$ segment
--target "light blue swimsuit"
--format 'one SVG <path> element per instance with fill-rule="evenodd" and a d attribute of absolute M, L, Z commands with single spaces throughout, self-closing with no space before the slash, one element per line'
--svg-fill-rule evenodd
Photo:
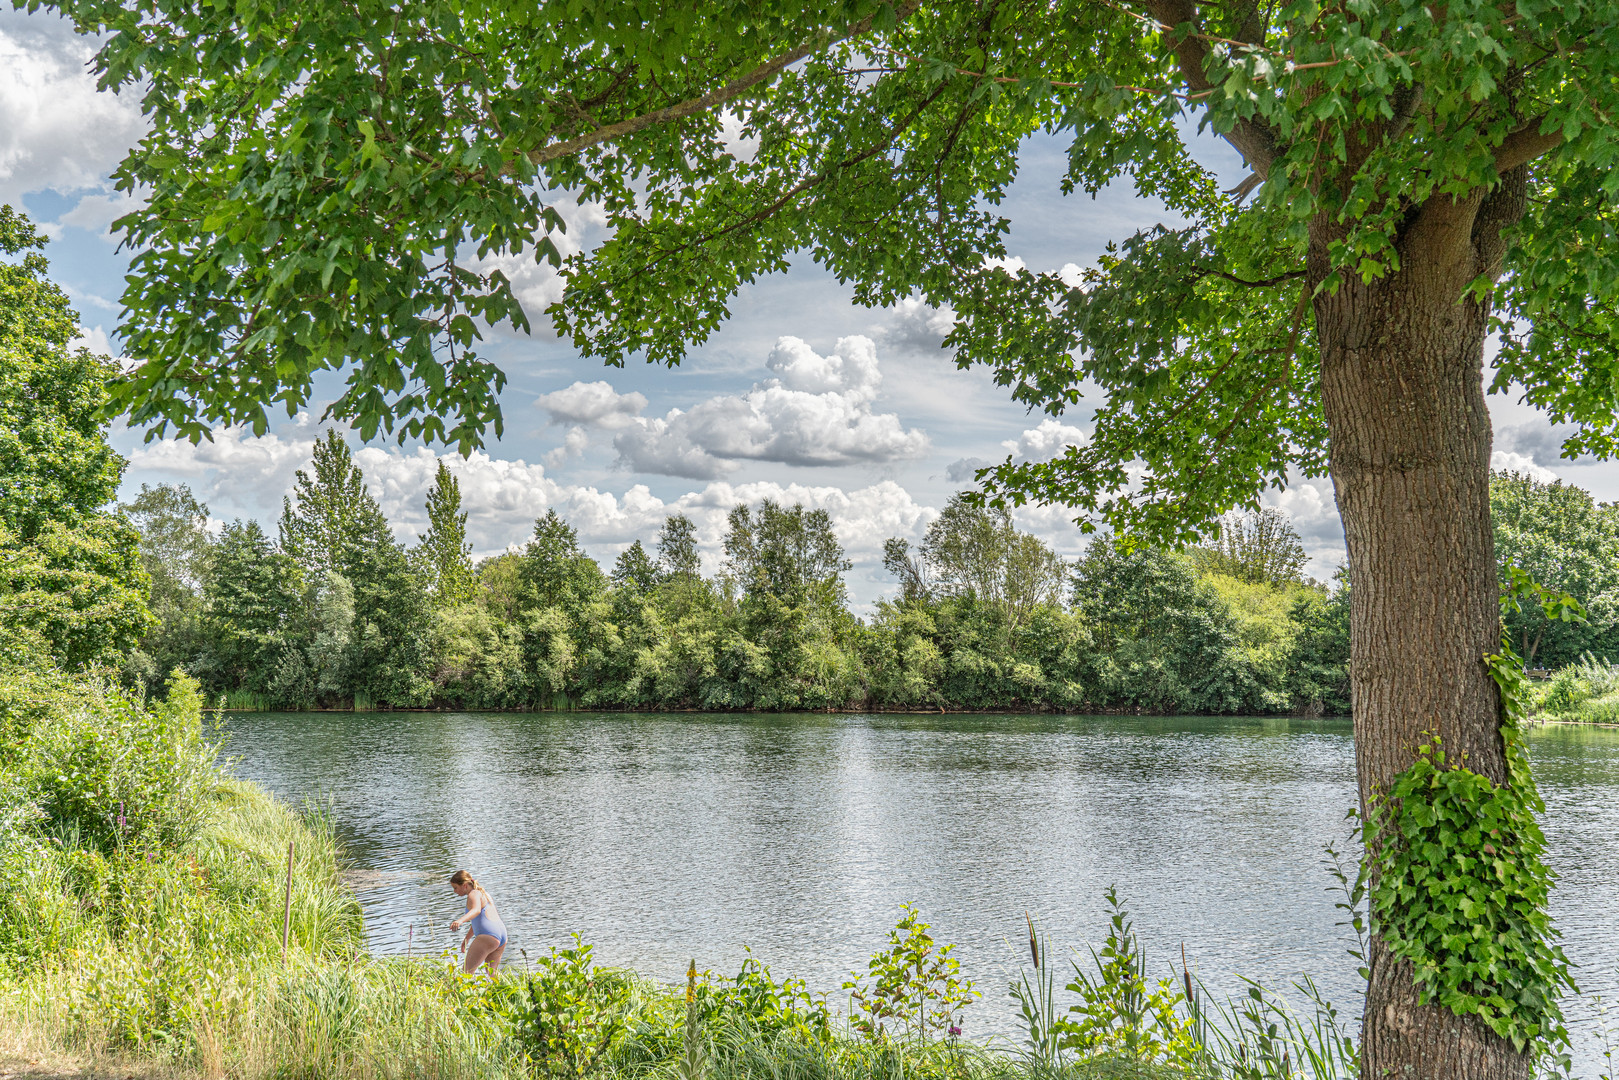
<path fill-rule="evenodd" d="M 475 935 L 487 935 L 497 938 L 501 945 L 506 944 L 507 938 L 506 930 L 502 921 L 492 910 L 492 905 L 487 899 L 488 895 L 486 891 L 486 902 L 469 924 Z"/>

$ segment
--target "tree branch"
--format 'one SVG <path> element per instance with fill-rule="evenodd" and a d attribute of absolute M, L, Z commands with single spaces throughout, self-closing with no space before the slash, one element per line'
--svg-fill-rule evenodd
<path fill-rule="evenodd" d="M 1245 279 L 1224 271 L 1195 265 L 1193 269 L 1201 276 L 1215 276 L 1242 286 L 1257 288 L 1273 286 L 1287 281 L 1303 278 L 1306 272 L 1302 269 L 1283 273 L 1266 279 L 1255 281 Z"/>
<path fill-rule="evenodd" d="M 575 138 L 554 142 L 527 152 L 528 161 L 537 166 L 571 155 L 589 147 L 633 134 L 653 125 L 681 120 L 724 104 L 773 79 L 790 65 L 838 42 L 862 35 L 871 29 L 876 13 L 872 16 L 849 25 L 842 34 L 823 34 L 812 41 L 780 55 L 721 87 L 708 93 L 613 124 L 607 125 Z M 897 19 L 903 20 L 919 8 L 922 0 L 907 0 L 896 8 Z M 516 170 L 509 165 L 502 174 L 509 175 Z"/>
<path fill-rule="evenodd" d="M 1543 134 L 1539 131 L 1545 117 L 1536 117 L 1508 134 L 1495 154 L 1495 167 L 1498 174 L 1503 174 L 1538 157 L 1560 145 L 1563 140 L 1561 131 Z"/>
<path fill-rule="evenodd" d="M 1209 53 L 1208 41 L 1199 33 L 1196 11 L 1192 0 L 1144 0 L 1143 5 L 1151 17 L 1167 28 L 1165 32 L 1184 78 L 1193 92 L 1206 93 L 1214 89 L 1203 68 Z M 1271 166 L 1281 154 L 1274 129 L 1260 120 L 1242 119 L 1223 137 L 1241 153 L 1253 171 L 1262 178 L 1267 177 Z M 1178 27 L 1191 26 L 1191 33 L 1178 33 Z"/>

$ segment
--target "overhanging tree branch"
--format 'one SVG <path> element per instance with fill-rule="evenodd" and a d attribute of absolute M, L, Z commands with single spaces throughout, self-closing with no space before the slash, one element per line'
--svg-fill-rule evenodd
<path fill-rule="evenodd" d="M 708 93 L 616 123 L 603 126 L 575 138 L 557 141 L 529 151 L 526 156 L 533 165 L 539 166 L 573 154 L 589 147 L 630 135 L 655 125 L 677 121 L 714 109 L 773 79 L 792 64 L 834 44 L 870 32 L 876 16 L 874 15 L 851 24 L 840 34 L 822 34 L 814 40 L 777 56 L 742 76 Z M 919 8 L 921 0 L 907 0 L 896 8 L 896 15 L 899 20 L 907 18 Z M 512 175 L 516 166 L 507 166 L 501 174 Z"/>
<path fill-rule="evenodd" d="M 1165 31 L 1183 77 L 1194 93 L 1205 93 L 1214 89 L 1203 69 L 1211 47 L 1200 31 L 1193 0 L 1145 0 L 1143 5 L 1150 16 L 1164 26 L 1175 28 Z M 1266 178 L 1273 163 L 1281 154 L 1274 128 L 1264 122 L 1252 119 L 1239 120 L 1223 137 L 1243 155 L 1248 164 L 1259 177 Z"/>
<path fill-rule="evenodd" d="M 1495 167 L 1498 174 L 1503 174 L 1518 166 L 1525 164 L 1560 145 L 1563 141 L 1561 130 L 1542 134 L 1540 130 L 1545 117 L 1537 117 L 1508 134 L 1496 152 Z"/>

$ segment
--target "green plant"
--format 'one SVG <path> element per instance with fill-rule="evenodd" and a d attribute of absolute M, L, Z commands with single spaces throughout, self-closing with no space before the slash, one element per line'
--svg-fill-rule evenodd
<path fill-rule="evenodd" d="M 167 698 L 150 706 L 112 686 L 62 701 L 34 723 L 24 773 L 36 804 L 44 816 L 43 828 L 60 836 L 72 832 L 84 844 L 108 851 L 124 847 L 180 846 L 196 835 L 203 823 L 208 794 L 216 778 L 216 747 L 208 742 L 201 718 L 202 701 L 196 681 L 177 670 L 169 681 Z"/>
<path fill-rule="evenodd" d="M 1034 974 L 1032 980 L 1027 970 L 1020 965 L 1018 980 L 1010 984 L 1011 994 L 1018 1003 L 1020 1016 L 1025 1032 L 1025 1047 L 1020 1050 L 1028 1063 L 1042 1070 L 1053 1071 L 1060 1067 L 1063 1035 L 1055 1005 L 1055 972 L 1049 961 L 1048 945 L 1043 935 L 1037 935 L 1030 916 L 1026 914 L 1029 950 Z"/>
<path fill-rule="evenodd" d="M 1323 997 L 1309 978 L 1293 985 L 1311 1003 L 1312 1013 L 1308 1020 L 1301 1017 L 1284 1000 L 1257 982 L 1244 978 L 1248 990 L 1240 1002 L 1217 1002 L 1201 1028 L 1206 1034 L 1203 1055 L 1204 1070 L 1232 1080 L 1290 1080 L 1301 1075 L 1312 1080 L 1357 1080 L 1361 1073 L 1355 1039 L 1344 1029 L 1335 1007 Z"/>
<path fill-rule="evenodd" d="M 736 976 L 727 980 L 710 980 L 698 986 L 698 996 L 718 1025 L 740 1019 L 759 1031 L 770 1034 L 785 1033 L 801 1039 L 824 1040 L 832 1037 L 832 1014 L 824 998 L 812 995 L 803 979 L 788 978 L 779 983 L 773 979 L 767 967 L 748 953 Z"/>
<path fill-rule="evenodd" d="M 710 1055 L 705 1034 L 701 1024 L 701 1013 L 698 1001 L 697 971 L 694 958 L 688 968 L 685 995 L 685 1022 L 681 1056 L 675 1060 L 674 1073 L 681 1080 L 700 1080 L 705 1074 Z"/>
<path fill-rule="evenodd" d="M 857 974 L 843 986 L 850 991 L 850 1025 L 869 1039 L 883 1042 L 897 1027 L 906 1040 L 913 1039 L 925 1045 L 929 1033 L 959 1029 L 959 1016 L 965 1007 L 980 996 L 969 980 L 958 978 L 959 962 L 950 955 L 954 945 L 937 946 L 913 904 L 905 903 L 897 926 L 889 932 L 889 947 L 874 954 L 868 964 L 868 977 Z"/>
<path fill-rule="evenodd" d="M 625 1032 L 623 1012 L 627 989 L 622 975 L 595 969 L 591 947 L 574 934 L 574 946 L 552 950 L 525 980 L 524 992 L 515 1003 L 513 1031 L 524 1060 L 539 1073 L 554 1077 L 583 1077 L 602 1066 L 607 1055 Z"/>
<path fill-rule="evenodd" d="M 1546 843 L 1536 817 L 1545 811 L 1532 777 L 1528 753 L 1519 725 L 1528 712 L 1533 692 L 1509 637 L 1503 634 L 1501 652 L 1485 658 L 1500 693 L 1506 773 L 1502 784 L 1471 770 L 1464 760 L 1452 760 L 1437 734 L 1417 749 L 1416 760 L 1373 800 L 1364 828 L 1372 881 L 1369 897 L 1375 928 L 1395 956 L 1411 962 L 1420 1002 L 1436 1002 L 1459 1015 L 1476 1015 L 1518 1050 L 1565 1059 L 1568 1037 L 1558 1000 L 1563 992 L 1577 992 L 1547 908 L 1553 876 L 1542 859 Z M 1524 600 L 1539 602 L 1549 620 L 1583 620 L 1583 610 L 1571 596 L 1541 587 L 1510 566 L 1502 610 L 1518 610 Z"/>
<path fill-rule="evenodd" d="M 1132 1060 L 1164 1062 L 1187 1068 L 1195 1065 L 1199 1052 L 1190 1018 L 1181 1016 L 1176 1008 L 1185 998 L 1171 979 L 1149 984 L 1146 973 L 1146 959 L 1133 928 L 1133 924 L 1113 886 L 1104 893 L 1110 912 L 1110 929 L 1101 951 L 1092 950 L 1094 974 L 1073 963 L 1075 979 L 1066 987 L 1081 999 L 1069 1008 L 1070 1017 L 1057 1020 L 1052 1026 L 1060 1033 L 1061 1047 L 1085 1056 L 1116 1055 Z"/>

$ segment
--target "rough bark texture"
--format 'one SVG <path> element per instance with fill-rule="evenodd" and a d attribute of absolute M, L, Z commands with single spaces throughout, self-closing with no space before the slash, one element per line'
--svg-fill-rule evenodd
<path fill-rule="evenodd" d="M 1399 240 L 1400 272 L 1368 284 L 1353 279 L 1331 296 L 1320 294 L 1314 304 L 1321 347 L 1324 405 L 1331 436 L 1331 470 L 1347 542 L 1352 584 L 1351 667 L 1358 778 L 1363 811 L 1368 799 L 1412 763 L 1415 748 L 1438 737 L 1454 764 L 1459 753 L 1469 768 L 1501 783 L 1506 774 L 1496 689 L 1482 658 L 1499 647 L 1498 591 L 1489 505 L 1491 430 L 1481 379 L 1487 310 L 1463 294 L 1479 273 L 1499 273 L 1502 229 L 1523 213 L 1523 170 L 1516 170 L 1501 187 L 1468 200 L 1435 200 L 1411 214 Z M 1435 1005 L 1419 1006 L 1410 968 L 1374 940 L 1363 1030 L 1362 1075 L 1369 1080 L 1527 1080 L 1531 1063 L 1474 1017 L 1464 1018 Z M 1327 244 L 1336 234 L 1324 224 L 1312 236 L 1309 270 L 1314 283 L 1327 274 Z"/>

